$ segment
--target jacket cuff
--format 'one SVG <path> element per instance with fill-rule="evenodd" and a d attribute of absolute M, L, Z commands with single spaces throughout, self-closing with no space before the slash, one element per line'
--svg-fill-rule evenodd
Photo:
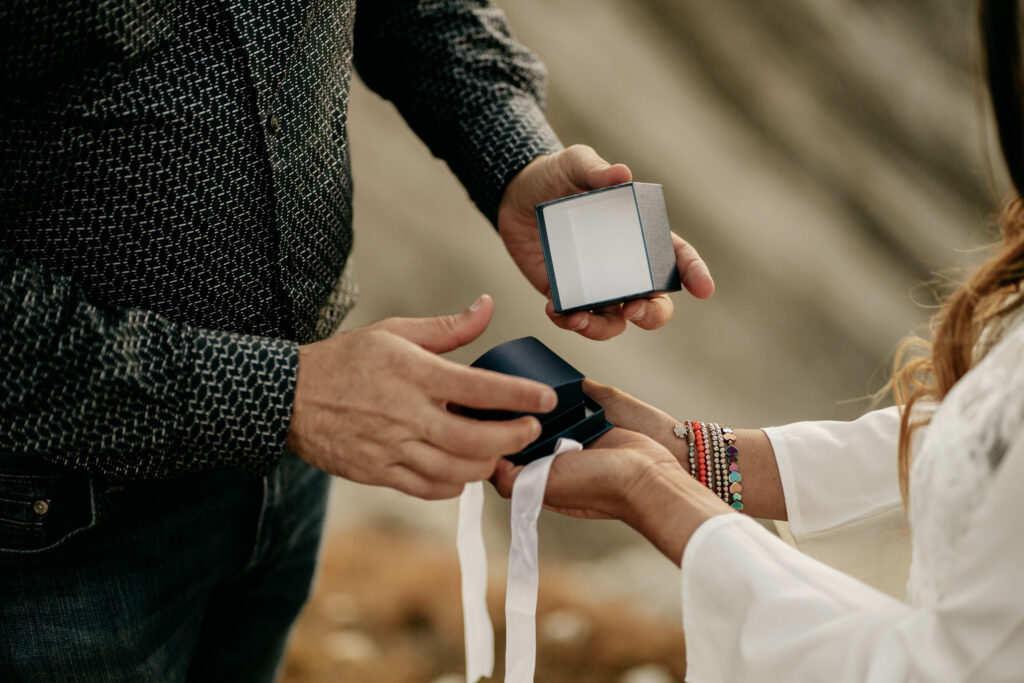
<path fill-rule="evenodd" d="M 234 469 L 262 475 L 274 469 L 284 452 L 293 404 L 298 361 L 298 345 L 292 341 L 207 330 L 191 330 L 188 355 L 185 361 L 191 365 L 189 390 L 185 393 L 188 403 L 184 413 L 186 422 L 183 426 L 186 442 L 195 447 L 192 469 Z"/>
<path fill-rule="evenodd" d="M 473 115 L 461 118 L 461 130 L 457 134 L 462 140 L 457 152 L 447 160 L 482 214 L 496 227 L 498 207 L 508 184 L 528 163 L 540 156 L 560 151 L 563 146 L 545 118 L 540 105 L 534 97 L 521 92 L 514 92 L 506 99 L 500 100 Z"/>

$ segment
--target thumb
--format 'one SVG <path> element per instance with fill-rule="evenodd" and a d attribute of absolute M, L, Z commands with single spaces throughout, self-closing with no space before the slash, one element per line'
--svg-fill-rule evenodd
<path fill-rule="evenodd" d="M 488 325 L 493 314 L 494 302 L 489 295 L 483 294 L 472 305 L 458 314 L 421 318 L 391 318 L 378 323 L 379 327 L 408 340 L 433 353 L 446 353 L 473 341 L 481 335 Z"/>
<path fill-rule="evenodd" d="M 630 169 L 622 164 L 611 165 L 592 148 L 584 145 L 574 145 L 566 150 L 563 156 L 564 170 L 572 183 L 580 187 L 590 190 L 599 189 L 632 181 L 632 175 Z"/>

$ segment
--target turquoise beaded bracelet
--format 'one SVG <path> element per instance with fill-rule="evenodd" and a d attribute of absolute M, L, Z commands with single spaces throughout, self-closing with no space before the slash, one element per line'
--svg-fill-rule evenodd
<path fill-rule="evenodd" d="M 704 423 L 688 421 L 674 426 L 673 432 L 676 437 L 687 441 L 690 474 L 717 495 L 727 504 L 739 511 L 744 509 L 742 476 L 739 471 L 737 439 L 733 428 L 712 423 Z"/>

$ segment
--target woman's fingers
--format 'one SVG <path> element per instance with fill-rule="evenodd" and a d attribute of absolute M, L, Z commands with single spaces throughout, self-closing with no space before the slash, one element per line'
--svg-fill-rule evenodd
<path fill-rule="evenodd" d="M 676 437 L 673 430 L 676 422 L 671 416 L 616 388 L 600 384 L 591 380 L 586 379 L 583 386 L 585 392 L 604 408 L 607 419 L 615 425 L 644 435 L 653 439 L 681 458 L 685 453 L 685 444 Z M 603 441 L 599 440 L 595 445 L 603 448 Z"/>
<path fill-rule="evenodd" d="M 589 379 L 585 379 L 583 384 L 584 392 L 591 397 L 604 408 L 607 419 L 614 424 L 635 431 L 644 431 L 638 427 L 644 426 L 647 421 L 646 413 L 657 410 L 617 388 L 601 384 Z"/>

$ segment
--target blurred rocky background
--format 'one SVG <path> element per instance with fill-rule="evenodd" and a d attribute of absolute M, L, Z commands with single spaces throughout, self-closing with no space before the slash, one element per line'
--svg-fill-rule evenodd
<path fill-rule="evenodd" d="M 391 105 L 356 84 L 349 122 L 355 174 L 356 263 L 363 295 L 346 329 L 391 316 L 419 316 L 457 312 L 484 291 L 496 298 L 496 317 L 482 338 L 449 356 L 467 364 L 495 344 L 524 335 L 536 336 L 589 376 L 624 389 L 674 415 L 753 427 L 810 419 L 851 419 L 872 406 L 867 397 L 884 385 L 899 338 L 924 329 L 934 294 L 980 257 L 992 234 L 992 214 L 1005 184 L 980 83 L 972 4 L 961 0 L 771 0 L 506 0 L 502 5 L 517 36 L 543 58 L 549 67 L 549 118 L 565 143 L 589 143 L 610 161 L 628 163 L 637 180 L 663 183 L 672 227 L 698 247 L 716 277 L 717 294 L 703 303 L 678 293 L 673 322 L 653 334 L 631 329 L 615 340 L 596 343 L 556 329 L 545 317 L 542 299 L 521 277 L 497 237 L 447 170 L 407 129 Z M 462 634 L 455 546 L 456 501 L 430 503 L 340 481 L 333 492 L 331 528 L 318 590 L 293 643 L 285 680 L 459 683 L 462 669 Z M 683 667 L 677 570 L 619 523 L 570 521 L 544 512 L 540 522 L 541 564 L 538 682 L 664 683 L 681 679 Z M 506 500 L 489 496 L 487 538 L 494 584 L 491 611 L 501 640 L 502 584 L 508 540 Z"/>

